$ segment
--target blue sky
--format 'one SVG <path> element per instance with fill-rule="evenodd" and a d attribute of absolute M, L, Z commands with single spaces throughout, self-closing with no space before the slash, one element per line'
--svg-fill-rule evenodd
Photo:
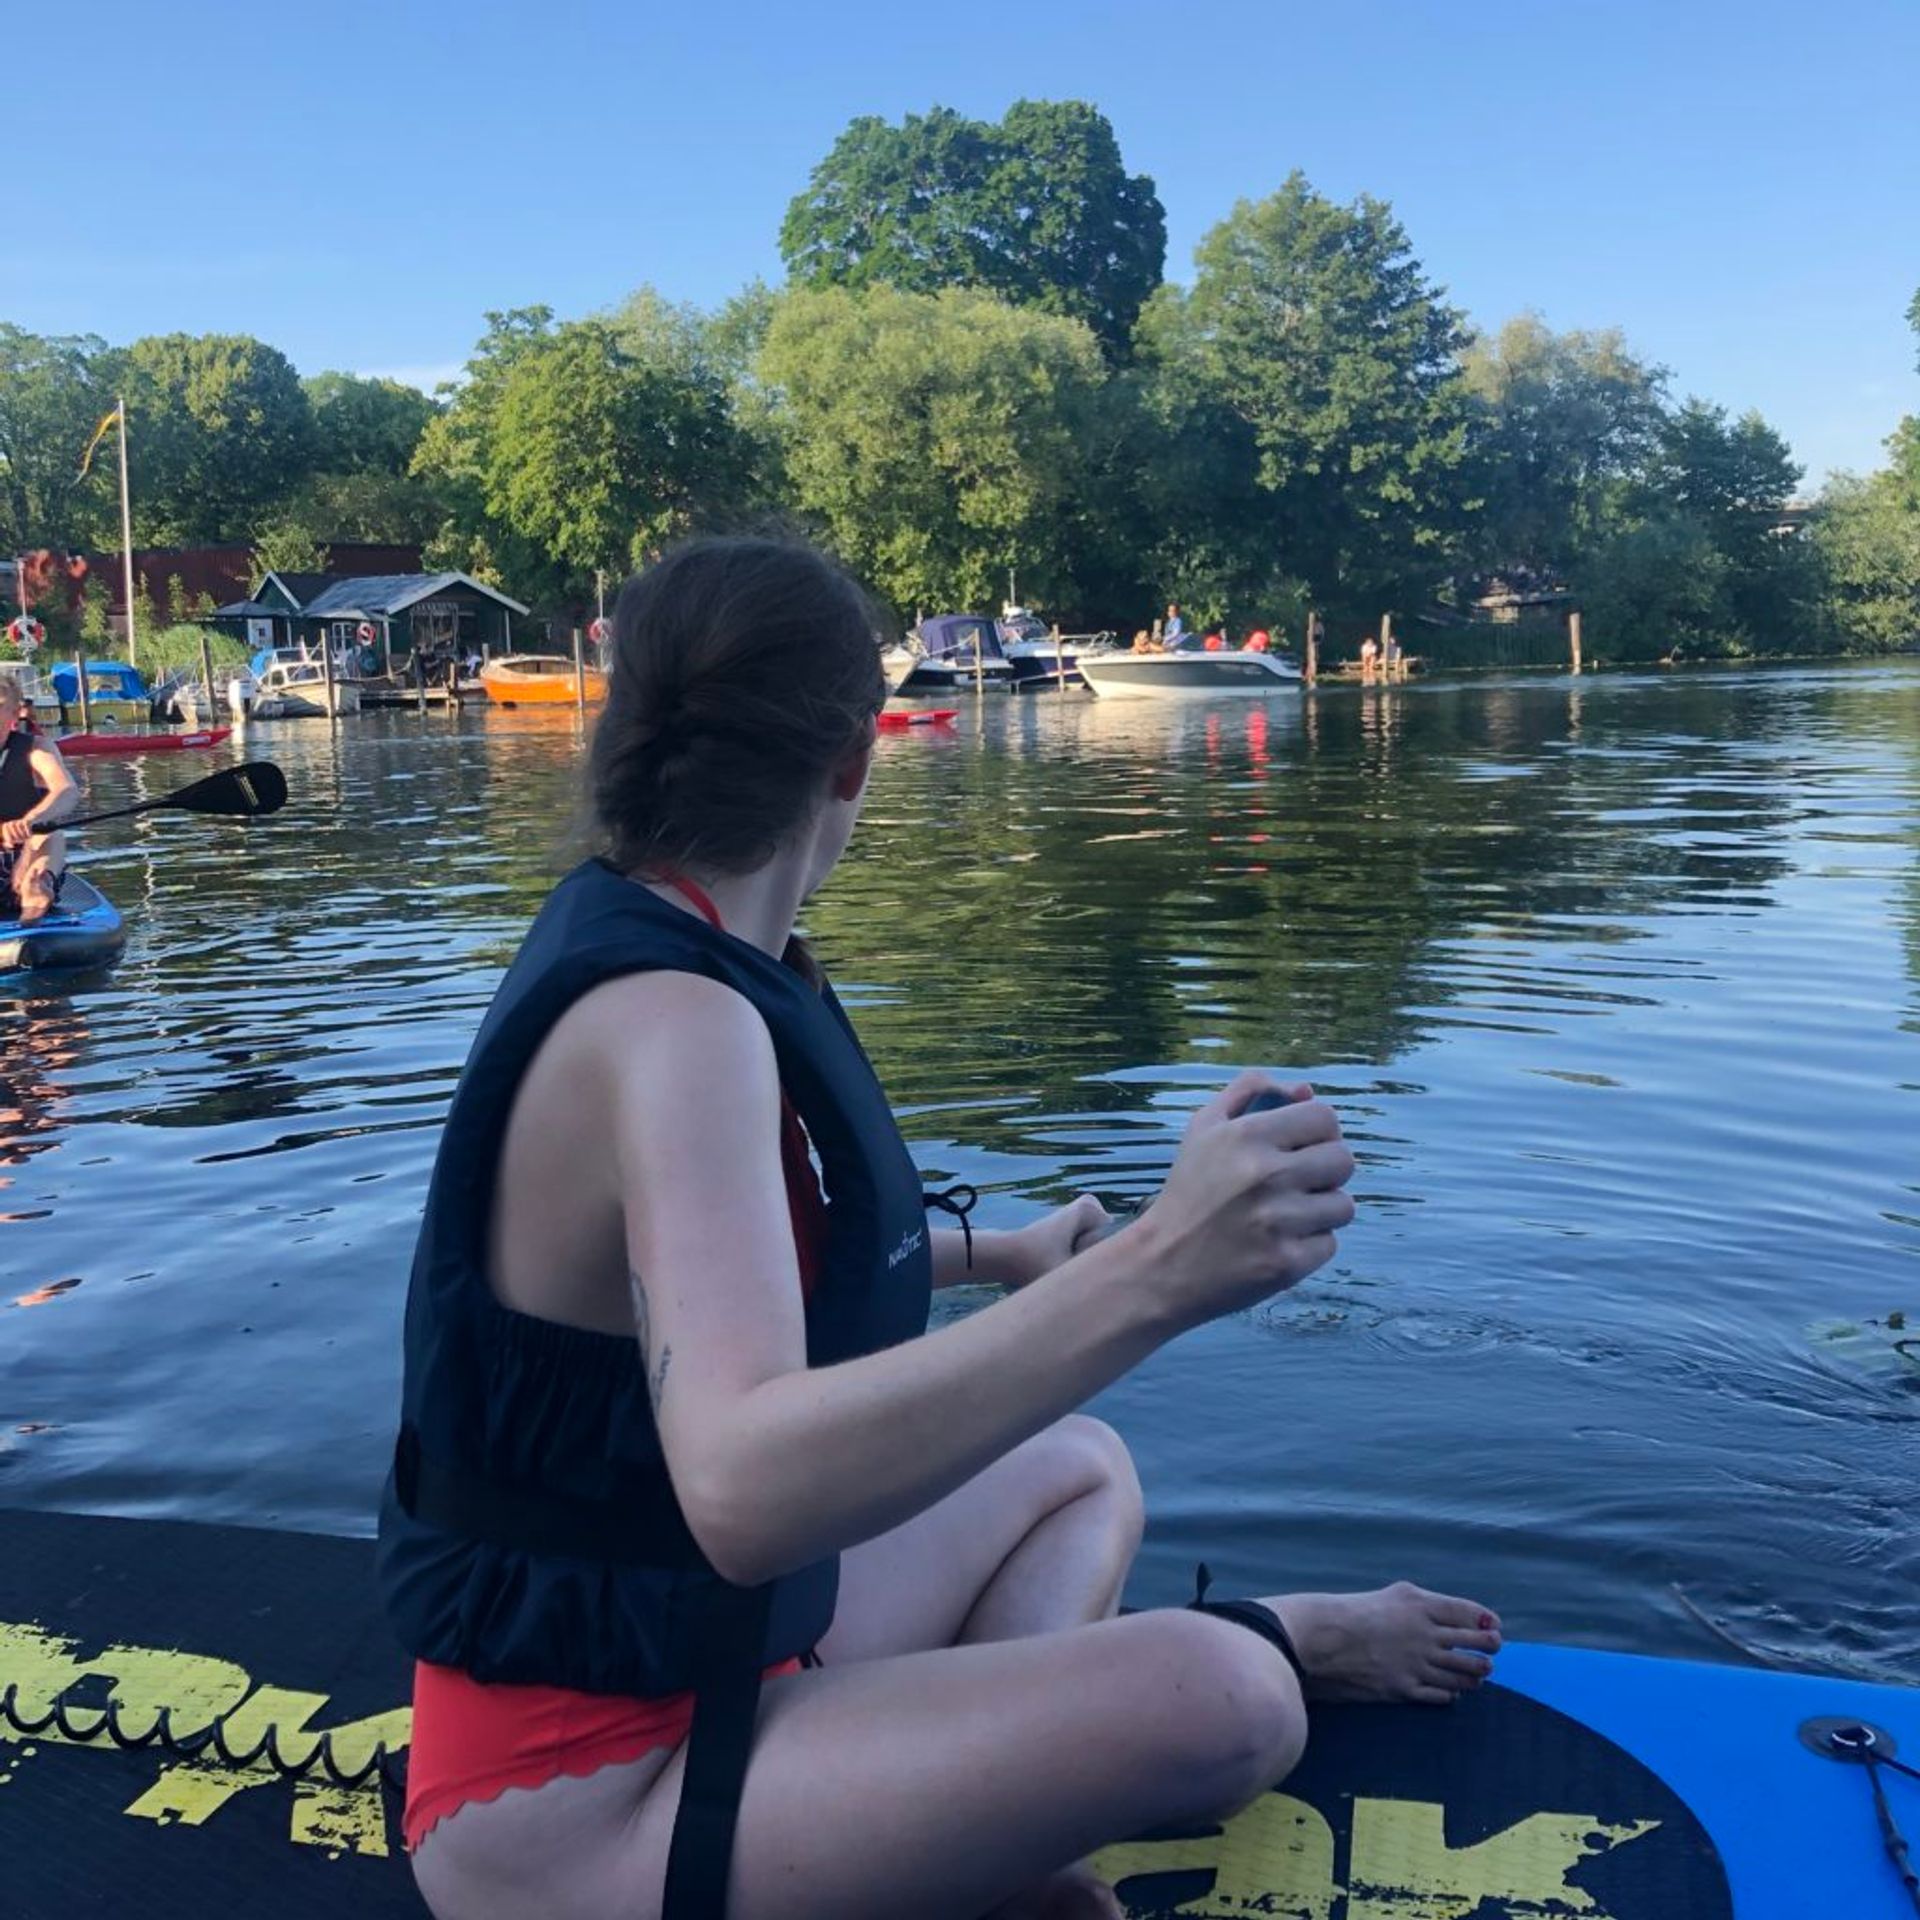
<path fill-rule="evenodd" d="M 1113 120 L 1129 165 L 1154 176 L 1170 220 L 1169 271 L 1184 278 L 1195 242 L 1238 199 L 1267 193 L 1295 166 L 1335 198 L 1370 192 L 1392 202 L 1428 270 L 1480 325 L 1532 306 L 1556 327 L 1623 326 L 1637 351 L 1672 368 L 1676 389 L 1767 414 L 1811 470 L 1876 465 L 1881 439 L 1920 399 L 1906 305 L 1920 282 L 1920 0 L 1663 0 L 1319 0 L 1166 0 L 1098 6 L 1067 0 L 654 6 L 647 0 L 332 0 L 177 0 L 170 6 L 101 0 L 75 15 L 41 2 L 8 26 L 11 173 L 0 316 L 39 331 L 94 331 L 116 341 L 170 329 L 256 332 L 302 367 L 384 371 L 428 383 L 457 369 L 489 308 L 544 302 L 569 315 L 608 304 L 647 280 L 671 297 L 712 305 L 755 274 L 779 277 L 776 233 L 784 206 L 849 117 L 948 106 L 991 118 L 1016 97 L 1091 99 Z"/>

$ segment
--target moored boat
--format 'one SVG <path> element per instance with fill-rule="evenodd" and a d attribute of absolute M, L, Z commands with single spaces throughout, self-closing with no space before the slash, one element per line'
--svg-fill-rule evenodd
<path fill-rule="evenodd" d="M 137 669 L 123 660 L 98 659 L 85 662 L 85 702 L 81 698 L 81 676 L 77 662 L 55 663 L 47 675 L 60 706 L 71 715 L 87 714 L 89 724 L 98 720 L 146 723 L 153 719 L 153 694 Z"/>
<path fill-rule="evenodd" d="M 1106 652 L 1113 646 L 1114 636 L 1109 633 L 1068 636 L 1058 635 L 1030 610 L 1008 603 L 997 623 L 1003 651 L 1012 670 L 1015 691 L 1029 691 L 1085 685 L 1079 662 L 1083 654 Z"/>
<path fill-rule="evenodd" d="M 904 641 L 883 653 L 882 662 L 891 695 L 950 694 L 974 689 L 1005 688 L 1012 684 L 1014 670 L 1006 659 L 995 621 L 983 615 L 939 615 L 922 620 Z"/>
<path fill-rule="evenodd" d="M 32 924 L 0 914 L 0 973 L 71 971 L 107 966 L 117 957 L 126 940 L 122 917 L 106 896 L 78 873 L 67 871 L 58 903 L 46 914 Z"/>
<path fill-rule="evenodd" d="M 479 678 L 489 700 L 502 706 L 572 704 L 579 698 L 578 679 L 583 677 L 587 702 L 604 701 L 607 688 L 606 675 L 596 667 L 586 666 L 577 678 L 575 663 L 564 655 L 501 655 L 486 661 Z"/>
<path fill-rule="evenodd" d="M 1260 697 L 1297 691 L 1302 683 L 1299 667 L 1291 659 L 1265 651 L 1229 649 L 1152 652 L 1119 651 L 1082 657 L 1079 668 L 1089 687 L 1102 698 L 1202 699 L 1212 697 Z"/>
<path fill-rule="evenodd" d="M 884 731 L 903 731 L 913 727 L 950 726 L 958 717 L 958 709 L 884 709 L 877 715 L 877 727 Z"/>
<path fill-rule="evenodd" d="M 160 733 L 131 733 L 97 732 L 62 735 L 55 743 L 63 755 L 117 756 L 155 752 L 202 750 L 218 746 L 229 738 L 233 729 L 227 725 Z"/>

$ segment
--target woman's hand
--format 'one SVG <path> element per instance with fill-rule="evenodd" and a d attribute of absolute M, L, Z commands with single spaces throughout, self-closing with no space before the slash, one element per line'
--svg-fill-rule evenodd
<path fill-rule="evenodd" d="M 0 847 L 11 849 L 23 846 L 32 838 L 33 823 L 24 817 L 0 823 Z"/>
<path fill-rule="evenodd" d="M 1164 1310 L 1178 1325 L 1189 1326 L 1250 1305 L 1295 1285 L 1333 1257 L 1336 1233 L 1353 1220 L 1354 1204 L 1344 1189 L 1356 1167 L 1334 1112 L 1305 1086 L 1282 1088 L 1261 1073 L 1245 1073 L 1194 1115 L 1169 1178 L 1153 1206 L 1125 1231 L 1153 1245 L 1152 1284 Z M 1267 1111 L 1248 1111 L 1259 1094 L 1284 1093 L 1289 1104 Z"/>
<path fill-rule="evenodd" d="M 1082 1193 L 1074 1201 L 1019 1229 L 1006 1231 L 997 1236 L 999 1244 L 994 1250 L 995 1278 L 1008 1288 L 1021 1288 L 1057 1268 L 1104 1237 L 1113 1220 L 1097 1197 Z"/>

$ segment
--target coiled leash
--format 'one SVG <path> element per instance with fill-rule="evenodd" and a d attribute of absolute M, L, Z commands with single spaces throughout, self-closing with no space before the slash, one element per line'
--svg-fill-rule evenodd
<path fill-rule="evenodd" d="M 927 1210 L 946 1213 L 957 1220 L 962 1234 L 966 1266 L 970 1271 L 973 1264 L 973 1240 L 969 1217 L 979 1200 L 977 1190 L 970 1184 L 961 1181 L 941 1190 L 929 1189 L 922 1194 L 923 1205 Z"/>
<path fill-rule="evenodd" d="M 1801 1743 L 1821 1756 L 1865 1768 L 1883 1844 L 1916 1912 L 1920 1914 L 1920 1877 L 1914 1870 L 1910 1847 L 1895 1818 L 1879 1770 L 1886 1768 L 1920 1782 L 1920 1769 L 1897 1759 L 1893 1736 L 1884 1729 L 1851 1718 L 1818 1718 L 1805 1721 L 1798 1730 Z"/>
<path fill-rule="evenodd" d="M 37 1719 L 26 1714 L 19 1705 L 17 1684 L 10 1681 L 0 1695 L 0 1725 L 29 1738 L 55 1730 L 63 1740 L 83 1744 L 104 1742 L 129 1753 L 153 1749 L 175 1757 L 203 1762 L 210 1758 L 242 1770 L 264 1763 L 278 1776 L 297 1781 L 322 1775 L 334 1785 L 351 1788 L 375 1781 L 395 1791 L 405 1791 L 405 1754 L 377 1742 L 367 1760 L 354 1768 L 343 1768 L 334 1757 L 332 1732 L 310 1735 L 312 1743 L 305 1755 L 291 1760 L 280 1749 L 278 1728 L 270 1724 L 254 1746 L 240 1751 L 227 1740 L 226 1725 L 240 1709 L 218 1717 L 196 1733 L 174 1733 L 171 1707 L 161 1707 L 143 1733 L 128 1733 L 117 1701 L 98 1709 L 72 1709 L 58 1699 Z"/>

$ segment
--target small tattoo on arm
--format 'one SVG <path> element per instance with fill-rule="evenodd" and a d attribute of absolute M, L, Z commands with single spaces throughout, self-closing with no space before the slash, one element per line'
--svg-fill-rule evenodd
<path fill-rule="evenodd" d="M 650 1352 L 650 1317 L 644 1288 L 638 1273 L 630 1269 L 628 1276 L 638 1339 L 642 1357 L 643 1371 L 647 1370 L 647 1383 L 650 1405 L 657 1416 L 671 1359 L 671 1343 L 663 1344 L 657 1362 L 653 1362 Z"/>
<path fill-rule="evenodd" d="M 641 1278 L 636 1271 L 629 1269 L 628 1278 L 638 1340 L 645 1366 L 649 1347 L 650 1325 L 648 1305 Z"/>

